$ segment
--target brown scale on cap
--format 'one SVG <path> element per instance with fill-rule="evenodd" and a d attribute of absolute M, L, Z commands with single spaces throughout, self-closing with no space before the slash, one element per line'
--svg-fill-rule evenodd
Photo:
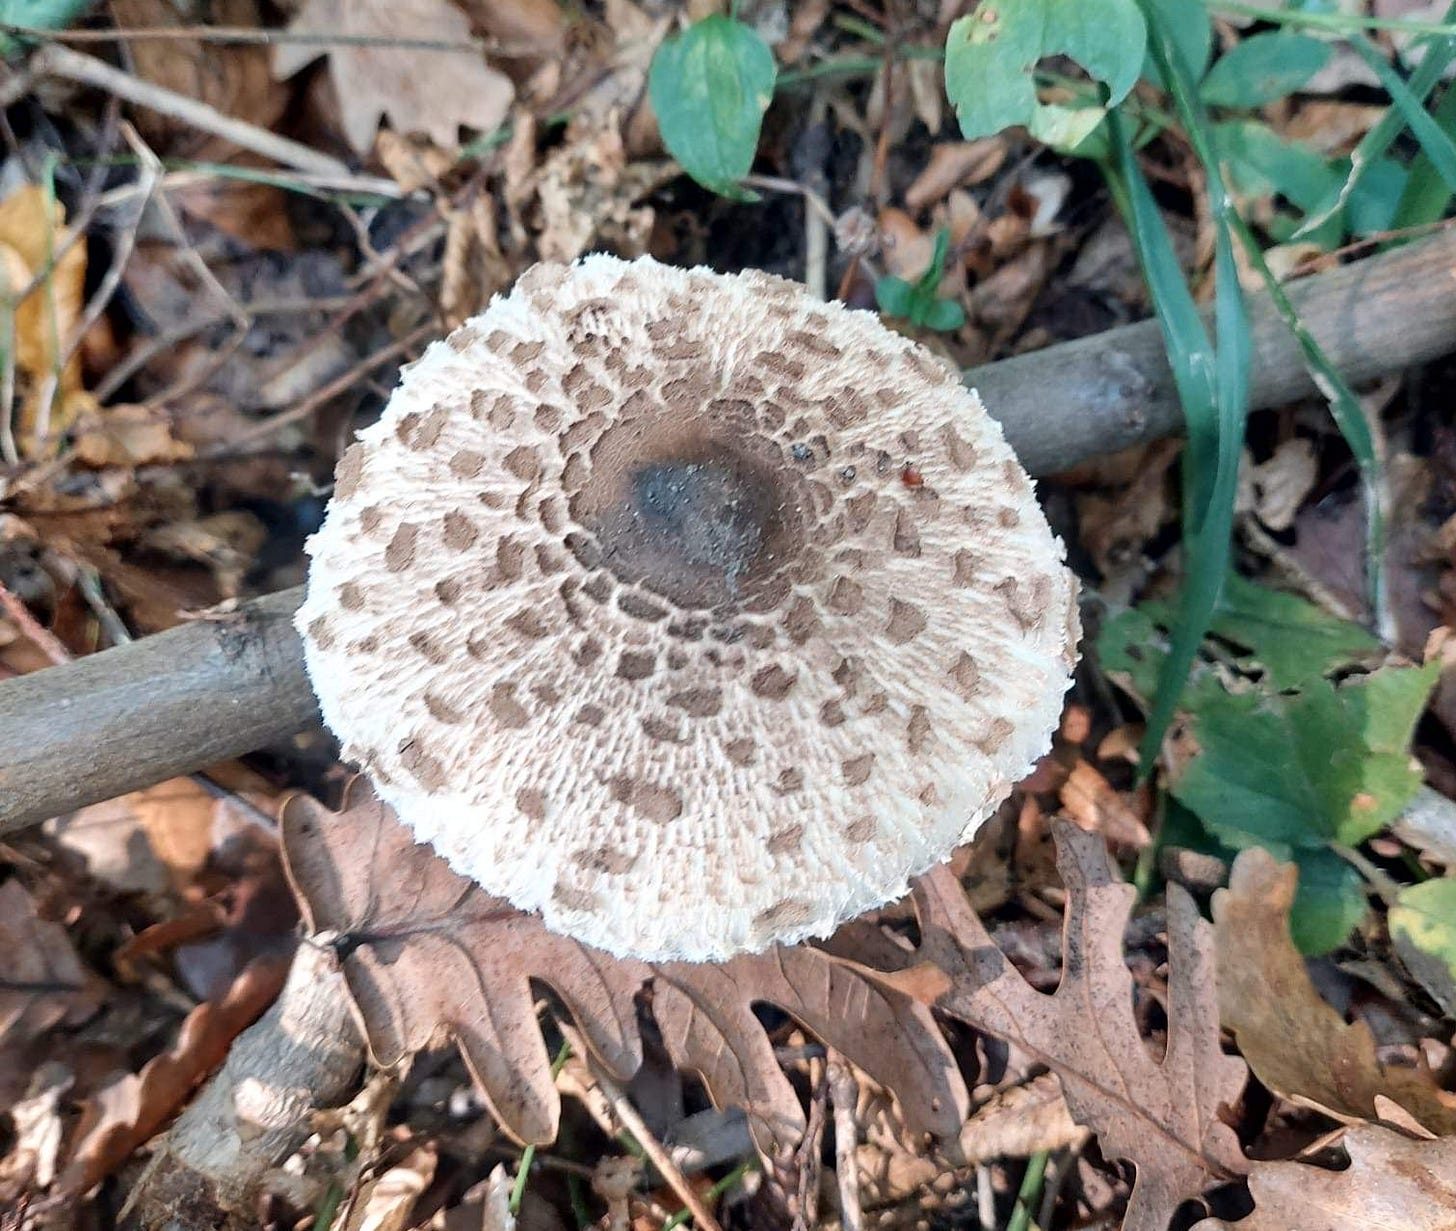
<path fill-rule="evenodd" d="M 1048 744 L 1076 650 L 1075 587 L 1024 476 L 980 402 L 934 359 L 866 314 L 812 301 L 796 285 L 756 273 L 729 277 L 595 256 L 570 269 L 543 265 L 410 368 L 381 420 L 344 455 L 298 621 L 325 716 L 407 823 L 461 872 L 569 934 L 623 955 L 703 960 L 828 932 L 843 919 L 892 898 L 975 829 Z"/>

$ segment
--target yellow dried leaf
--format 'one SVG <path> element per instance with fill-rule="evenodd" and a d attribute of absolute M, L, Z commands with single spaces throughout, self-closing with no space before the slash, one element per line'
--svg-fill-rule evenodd
<path fill-rule="evenodd" d="M 20 433 L 32 453 L 40 443 L 30 439 L 40 418 L 37 398 L 55 376 L 55 402 L 47 429 L 52 434 L 66 429 L 77 408 L 73 400 L 81 390 L 81 369 L 78 355 L 73 355 L 58 374 L 55 369 L 84 308 L 84 282 L 87 264 L 85 245 L 79 242 L 62 252 L 71 232 L 64 225 L 64 208 L 37 185 L 24 185 L 0 202 L 0 290 L 7 298 L 19 295 L 53 258 L 55 267 L 36 289 L 14 306 L 13 323 L 16 367 L 32 386 L 21 404 Z"/>

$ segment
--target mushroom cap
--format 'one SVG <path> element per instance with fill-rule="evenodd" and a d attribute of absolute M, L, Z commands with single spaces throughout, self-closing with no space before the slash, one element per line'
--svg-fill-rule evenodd
<path fill-rule="evenodd" d="M 1049 746 L 1077 652 L 1076 587 L 1026 476 L 975 394 L 922 347 L 887 330 L 874 315 L 811 299 L 799 285 L 757 272 L 729 275 L 595 255 L 571 267 L 540 265 L 407 369 L 383 415 L 342 457 L 324 527 L 311 539 L 307 597 L 296 619 L 325 721 L 408 826 L 462 874 L 568 935 L 621 956 L 711 961 L 815 935 L 891 899 L 973 833 Z"/>

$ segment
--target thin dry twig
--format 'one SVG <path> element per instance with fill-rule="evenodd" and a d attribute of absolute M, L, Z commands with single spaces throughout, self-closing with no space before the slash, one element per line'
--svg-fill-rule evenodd
<path fill-rule="evenodd" d="M 203 458 L 217 458 L 234 456 L 238 450 L 270 436 L 283 427 L 306 418 L 331 399 L 345 392 L 364 376 L 386 363 L 408 353 L 438 333 L 438 326 L 432 322 L 418 328 L 390 345 L 372 354 L 292 407 L 271 416 L 233 437 L 226 445 L 204 453 Z"/>
<path fill-rule="evenodd" d="M 573 1051 L 584 1059 L 588 1073 L 620 1122 L 632 1135 L 664 1180 L 690 1212 L 701 1231 L 722 1231 L 721 1226 L 676 1164 L 667 1150 L 657 1139 L 630 1101 L 625 1092 L 595 1059 L 578 1035 L 573 1041 Z M 570 1039 L 575 1033 L 564 1029 Z"/>
<path fill-rule="evenodd" d="M 223 113 L 205 103 L 141 79 L 92 57 L 51 42 L 42 47 L 31 59 L 26 73 L 15 75 L 0 91 L 0 105 L 8 106 L 29 91 L 36 77 L 58 77 L 105 91 L 124 100 L 179 121 L 283 165 L 311 173 L 347 179 L 354 175 L 346 164 L 309 147 Z M 369 190 L 395 198 L 401 193 L 394 181 L 380 178 Z"/>
<path fill-rule="evenodd" d="M 53 664 L 58 665 L 70 661 L 71 655 L 55 635 L 38 623 L 23 603 L 0 581 L 0 607 L 9 619 L 14 622 L 22 634 L 47 656 Z"/>
<path fill-rule="evenodd" d="M 856 1157 L 859 1129 L 855 1116 L 858 1094 L 857 1083 L 851 1070 L 839 1054 L 831 1051 L 828 1060 L 829 1097 L 833 1108 L 835 1131 L 835 1167 L 840 1210 L 840 1220 L 843 1231 L 862 1231 L 863 1217 Z"/>

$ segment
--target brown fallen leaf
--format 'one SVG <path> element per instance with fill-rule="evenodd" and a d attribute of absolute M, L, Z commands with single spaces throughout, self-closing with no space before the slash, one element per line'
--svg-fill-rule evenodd
<path fill-rule="evenodd" d="M 39 918 L 33 898 L 18 880 L 12 879 L 0 884 L 0 1044 L 15 1045 L 29 1040 L 66 1019 L 79 1020 L 95 1008 L 95 997 L 64 927 Z"/>
<path fill-rule="evenodd" d="M 1140 850 L 1152 843 L 1151 835 L 1138 811 L 1121 792 L 1117 791 L 1099 770 L 1079 754 L 1066 780 L 1060 787 L 1059 797 L 1068 817 L 1084 831 L 1102 834 L 1115 849 Z"/>
<path fill-rule="evenodd" d="M 0 287 L 7 296 L 17 295 L 54 262 L 48 277 L 16 306 L 13 323 L 16 366 L 33 387 L 23 403 L 20 419 L 23 446 L 33 452 L 40 443 L 30 438 L 41 419 L 36 394 L 54 380 L 54 404 L 47 429 L 48 435 L 64 431 L 73 415 L 92 404 L 82 389 L 81 359 L 75 354 L 57 371 L 60 358 L 84 309 L 87 254 L 84 241 L 67 246 L 71 233 L 65 226 L 64 208 L 37 185 L 27 184 L 6 196 L 0 203 Z"/>
<path fill-rule="evenodd" d="M 1456 1097 L 1440 1089 L 1427 1071 L 1381 1065 L 1369 1027 L 1363 1022 L 1349 1023 L 1320 997 L 1288 932 L 1288 914 L 1297 885 L 1297 868 L 1279 863 L 1268 852 L 1255 848 L 1240 853 L 1233 866 L 1228 889 L 1216 892 L 1212 904 L 1218 960 L 1218 995 L 1222 1023 L 1236 1035 L 1239 1048 L 1260 1081 L 1280 1095 L 1344 1120 L 1380 1121 L 1376 1100 L 1382 1096 L 1399 1105 L 1427 1129 L 1438 1134 L 1456 1134 Z"/>
<path fill-rule="evenodd" d="M 290 960 L 285 956 L 260 958 L 244 971 L 221 999 L 200 1004 L 184 1020 L 170 1049 L 147 1062 L 138 1074 L 126 1074 L 96 1097 L 77 1130 L 77 1146 L 57 1185 L 60 1194 L 79 1197 L 115 1170 L 134 1150 L 152 1138 L 181 1107 L 194 1089 L 224 1060 L 234 1039 L 270 1005 L 282 988 Z"/>
<path fill-rule="evenodd" d="M 853 963 L 804 946 L 745 956 L 723 964 L 646 963 L 616 958 L 545 930 L 537 917 L 523 914 L 455 873 L 426 847 L 417 845 L 388 808 L 368 794 L 339 814 L 301 796 L 284 807 L 283 842 L 288 872 L 311 930 L 338 947 L 351 995 L 375 1060 L 386 1066 L 444 1036 L 456 1042 L 485 1099 L 506 1130 L 522 1141 L 544 1143 L 553 1139 L 560 1118 L 559 1097 L 536 1015 L 533 982 L 549 985 L 568 1010 L 591 1051 L 609 1072 L 625 1081 L 643 1062 L 635 999 L 647 986 L 667 1051 L 679 1067 L 700 1074 L 717 1104 L 746 1106 L 756 1141 L 766 1152 L 793 1145 L 804 1130 L 804 1113 L 751 1006 L 763 1002 L 777 1005 L 896 1093 L 914 1130 L 949 1139 L 959 1130 L 968 1101 L 963 1082 L 928 1010 L 904 992 L 882 986 Z"/>
<path fill-rule="evenodd" d="M 1194 1231 L 1406 1231 L 1456 1231 L 1456 1138 L 1413 1140 L 1385 1129 L 1365 1125 L 1347 1132 L 1343 1141 L 1351 1163 L 1346 1170 L 1334 1172 L 1289 1160 L 1256 1164 L 1248 1183 L 1256 1204 L 1256 1212 L 1233 1224 L 1211 1219 L 1196 1223 Z"/>
<path fill-rule="evenodd" d="M 488 132 L 505 120 L 515 93 L 510 79 L 486 64 L 479 52 L 426 50 L 389 45 L 392 40 L 432 40 L 460 44 L 472 40 L 468 18 L 448 0 L 307 0 L 289 26 L 290 31 L 341 34 L 373 41 L 366 44 L 328 48 L 330 74 L 338 97 L 345 136 L 356 152 L 368 152 L 383 116 L 401 133 L 424 132 L 439 146 L 455 147 L 460 125 Z M 327 50 L 316 43 L 294 43 L 274 47 L 273 72 L 280 78 L 290 77 Z"/>
<path fill-rule="evenodd" d="M 1118 879 L 1101 837 L 1061 821 L 1055 824 L 1059 868 L 1068 896 L 1063 928 L 1064 972 L 1055 994 L 1035 991 L 1007 961 L 970 907 L 957 880 L 943 867 L 922 876 L 915 894 L 924 938 L 918 954 L 948 974 L 951 987 L 935 1002 L 941 1011 L 1012 1043 L 1058 1075 L 1074 1119 L 1097 1134 L 1103 1154 L 1132 1161 L 1137 1171 L 1123 1231 L 1164 1231 L 1177 1206 L 1219 1180 L 1243 1174 L 1248 1168 L 1234 1133 L 1222 1117 L 1238 1101 L 1247 1076 L 1244 1062 L 1221 1051 L 1215 996 L 1212 937 L 1190 896 L 1175 885 L 1168 889 L 1168 1044 L 1159 1062 L 1141 1037 L 1134 1016 L 1133 980 L 1122 955 L 1122 939 L 1135 890 Z"/>
<path fill-rule="evenodd" d="M 982 183 L 994 176 L 1004 164 L 1008 153 L 1008 143 L 1000 136 L 969 142 L 941 142 L 932 147 L 928 163 L 905 192 L 904 199 L 909 209 L 918 211 L 944 199 L 954 188 Z"/>

